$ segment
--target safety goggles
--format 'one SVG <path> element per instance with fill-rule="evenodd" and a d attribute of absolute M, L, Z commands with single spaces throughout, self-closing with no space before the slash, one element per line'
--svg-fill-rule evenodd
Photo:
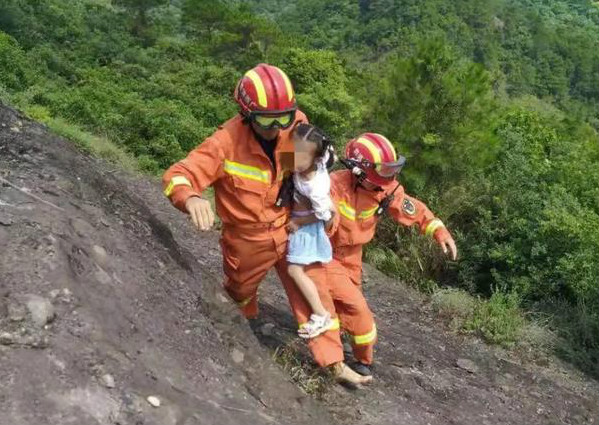
<path fill-rule="evenodd" d="M 377 165 L 376 168 L 377 173 L 382 177 L 386 178 L 390 178 L 400 173 L 406 161 L 405 157 L 400 156 L 398 160 L 394 162 L 382 163 Z"/>
<path fill-rule="evenodd" d="M 293 124 L 295 116 L 295 111 L 291 111 L 283 114 L 277 115 L 273 115 L 253 114 L 252 119 L 259 127 L 265 130 L 269 130 L 276 127 L 280 128 L 285 129 L 289 127 Z"/>
<path fill-rule="evenodd" d="M 366 160 L 359 161 L 352 159 L 346 159 L 341 162 L 348 168 L 356 167 L 363 170 L 367 170 L 370 169 L 375 171 L 380 176 L 384 178 L 390 178 L 400 173 L 402 169 L 406 162 L 406 158 L 400 155 L 398 160 L 394 162 L 380 163 L 372 163 Z"/>

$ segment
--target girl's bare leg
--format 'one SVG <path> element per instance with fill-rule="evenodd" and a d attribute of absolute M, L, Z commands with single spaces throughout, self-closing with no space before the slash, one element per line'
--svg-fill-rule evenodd
<path fill-rule="evenodd" d="M 306 274 L 304 270 L 304 266 L 296 264 L 289 264 L 288 269 L 288 273 L 295 282 L 311 308 L 313 313 L 320 316 L 324 316 L 328 314 L 322 303 L 315 284 Z"/>

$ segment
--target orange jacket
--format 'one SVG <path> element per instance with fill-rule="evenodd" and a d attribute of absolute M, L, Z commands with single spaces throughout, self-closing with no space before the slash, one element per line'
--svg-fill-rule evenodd
<path fill-rule="evenodd" d="M 288 214 L 288 208 L 274 207 L 284 174 L 292 163 L 293 144 L 290 135 L 293 126 L 281 131 L 275 151 L 276 170 L 256 139 L 249 125 L 243 123 L 243 118 L 238 115 L 225 123 L 185 158 L 170 167 L 163 176 L 164 193 L 178 209 L 186 213 L 185 202 L 190 196 L 199 196 L 209 185 L 215 188 L 216 211 L 224 225 L 239 225 L 257 223 L 272 223 L 283 224 Z M 307 121 L 306 116 L 297 110 L 296 121 Z"/>
<path fill-rule="evenodd" d="M 331 173 L 331 194 L 337 209 L 339 220 L 335 233 L 331 236 L 331 241 L 334 251 L 334 257 L 347 267 L 351 269 L 357 268 L 361 269 L 362 255 L 361 247 L 373 239 L 379 218 L 375 214 L 381 200 L 396 187 L 395 181 L 384 187 L 382 192 L 377 192 L 364 189 L 360 187 L 355 188 L 354 178 L 350 170 L 342 170 Z M 422 233 L 433 236 L 439 243 L 451 237 L 441 220 L 437 219 L 424 203 L 405 194 L 403 186 L 399 186 L 394 194 L 394 198 L 387 211 L 395 221 L 405 226 L 418 225 Z"/>

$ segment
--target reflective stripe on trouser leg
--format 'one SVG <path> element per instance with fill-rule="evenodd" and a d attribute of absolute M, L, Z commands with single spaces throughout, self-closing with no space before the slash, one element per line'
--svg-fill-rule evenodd
<path fill-rule="evenodd" d="M 355 358 L 361 362 L 367 364 L 371 364 L 373 360 L 374 350 L 374 345 L 376 341 L 376 329 L 373 315 L 359 287 L 358 287 L 351 282 L 346 269 L 336 261 L 327 264 L 326 268 L 329 269 L 329 281 L 333 283 L 330 288 L 332 296 L 334 300 L 336 311 L 340 319 L 342 328 L 352 337 L 352 346 Z"/>
<path fill-rule="evenodd" d="M 360 335 L 353 335 L 349 334 L 352 340 L 352 344 L 357 346 L 362 345 L 368 345 L 372 344 L 376 341 L 377 335 L 376 326 L 374 323 L 372 329 L 370 332 Z"/>

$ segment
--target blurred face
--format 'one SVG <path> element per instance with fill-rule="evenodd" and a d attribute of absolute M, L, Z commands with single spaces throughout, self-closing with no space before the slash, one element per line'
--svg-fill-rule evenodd
<path fill-rule="evenodd" d="M 262 128 L 254 122 L 251 123 L 253 129 L 258 135 L 264 139 L 269 141 L 273 141 L 277 139 L 279 135 L 280 131 L 280 129 L 279 128 L 275 128 L 267 130 L 266 130 Z"/>
<path fill-rule="evenodd" d="M 315 143 L 305 141 L 294 137 L 294 171 L 301 173 L 312 170 L 316 153 L 317 147 Z"/>

